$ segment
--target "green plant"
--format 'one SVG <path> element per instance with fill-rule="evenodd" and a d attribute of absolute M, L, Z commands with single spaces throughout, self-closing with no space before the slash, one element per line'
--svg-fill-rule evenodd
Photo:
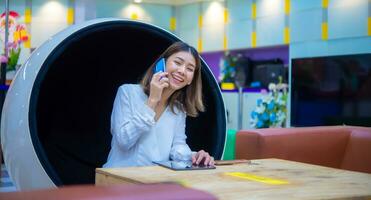
<path fill-rule="evenodd" d="M 16 70 L 16 66 L 18 62 L 21 50 L 21 48 L 19 47 L 15 48 L 11 48 L 9 51 L 9 58 L 7 66 L 7 71 L 9 71 Z"/>

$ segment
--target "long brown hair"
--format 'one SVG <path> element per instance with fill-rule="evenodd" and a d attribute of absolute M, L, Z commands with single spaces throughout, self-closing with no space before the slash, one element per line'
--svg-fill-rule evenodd
<path fill-rule="evenodd" d="M 198 116 L 198 112 L 203 112 L 205 109 L 203 102 L 202 91 L 201 66 L 201 63 L 199 55 L 196 49 L 189 45 L 183 42 L 175 42 L 163 52 L 157 60 L 150 67 L 146 72 L 140 83 L 145 93 L 149 96 L 150 90 L 150 84 L 154 71 L 155 64 L 162 58 L 166 60 L 172 55 L 182 51 L 191 53 L 195 60 L 196 61 L 194 75 L 191 84 L 186 86 L 181 89 L 176 91 L 172 94 L 167 102 L 172 112 L 175 113 L 174 109 L 175 107 L 180 110 L 184 112 L 189 116 L 194 117 Z"/>

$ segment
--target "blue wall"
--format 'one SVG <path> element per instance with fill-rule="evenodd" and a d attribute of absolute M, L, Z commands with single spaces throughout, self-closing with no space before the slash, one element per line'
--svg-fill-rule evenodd
<path fill-rule="evenodd" d="M 219 19 L 210 19 L 206 15 L 211 10 L 215 9 L 215 3 L 211 2 L 196 3 L 183 5 L 179 6 L 178 13 L 178 28 L 175 32 L 187 42 L 196 46 L 200 35 L 203 42 L 203 51 L 219 51 L 223 50 L 223 28 L 225 26 L 228 43 L 228 49 L 252 48 L 251 40 L 253 21 L 256 23 L 257 47 L 284 45 L 285 12 L 285 7 L 287 2 L 289 3 L 288 26 L 290 30 L 290 58 L 330 55 L 360 53 L 371 52 L 371 39 L 367 33 L 368 27 L 367 22 L 369 14 L 369 0 L 328 0 L 328 8 L 325 10 L 323 4 L 326 0 L 312 0 L 308 1 L 298 0 L 256 0 L 256 19 L 252 19 L 252 14 L 253 0 L 226 0 L 225 5 L 219 2 L 220 6 L 225 6 L 228 10 L 228 21 L 225 25 Z M 328 39 L 323 41 L 321 25 L 325 14 L 327 15 L 328 29 Z M 199 15 L 203 16 L 204 21 L 208 20 L 208 24 L 204 23 L 201 28 L 203 33 L 199 34 L 198 19 Z M 216 9 L 215 14 L 219 16 L 224 14 Z M 215 23 L 210 22 L 214 20 Z"/>
<path fill-rule="evenodd" d="M 367 34 L 367 28 L 368 8 L 370 3 L 366 0 L 330 0 L 328 7 L 328 40 L 321 40 L 321 26 L 323 10 L 321 0 L 315 0 L 311 1 L 291 1 L 291 11 L 290 20 L 291 33 L 290 58 L 323 56 L 330 55 L 337 55 L 363 53 L 371 53 L 371 38 Z"/>

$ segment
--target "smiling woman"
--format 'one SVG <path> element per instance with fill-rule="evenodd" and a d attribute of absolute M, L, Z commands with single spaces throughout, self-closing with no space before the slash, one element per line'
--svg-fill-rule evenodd
<path fill-rule="evenodd" d="M 155 63 L 148 69 L 140 85 L 136 84 L 123 84 L 118 90 L 114 103 L 111 119 L 111 132 L 112 136 L 111 149 L 107 162 L 103 167 L 119 167 L 153 165 L 153 161 L 168 161 L 169 159 L 179 161 L 191 161 L 195 164 L 214 165 L 214 158 L 203 150 L 192 153 L 186 142 L 185 128 L 186 126 L 186 116 L 196 117 L 205 110 L 202 98 L 202 92 L 201 69 L 199 54 L 194 48 L 183 42 L 175 42 L 162 53 Z M 156 71 L 159 62 L 164 64 L 163 60 L 166 60 L 166 66 L 164 71 Z"/>
<path fill-rule="evenodd" d="M 10 174 L 18 189 L 42 188 L 70 184 L 93 183 L 95 168 L 100 167 L 105 163 L 110 149 L 111 136 L 110 131 L 110 117 L 116 92 L 121 84 L 128 83 L 137 83 L 148 68 L 164 50 L 179 39 L 170 33 L 155 26 L 139 22 L 116 19 L 99 19 L 72 26 L 57 34 L 37 49 L 21 68 L 7 94 L 4 106 L 1 128 L 1 139 L 5 160 Z M 217 159 L 221 158 L 224 148 L 226 130 L 224 105 L 218 85 L 205 62 L 201 61 L 202 91 L 205 108 L 205 112 L 201 112 L 197 117 L 186 117 L 186 127 L 187 142 L 192 150 L 204 149 Z"/>

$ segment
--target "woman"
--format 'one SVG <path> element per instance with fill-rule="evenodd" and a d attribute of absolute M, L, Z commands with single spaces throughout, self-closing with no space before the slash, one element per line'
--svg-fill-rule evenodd
<path fill-rule="evenodd" d="M 206 152 L 202 150 L 198 152 L 192 152 L 186 143 L 185 126 L 186 116 L 196 117 L 198 113 L 204 111 L 204 106 L 202 100 L 202 96 L 201 65 L 198 52 L 192 47 L 182 42 L 176 42 L 167 49 L 160 57 L 165 59 L 166 71 L 162 72 L 154 73 L 155 63 L 148 69 L 140 84 L 141 85 L 129 84 L 124 84 L 118 90 L 114 103 L 111 119 L 111 131 L 112 135 L 111 150 L 109 154 L 107 162 L 103 167 L 113 167 L 136 166 L 153 165 L 152 161 L 177 160 L 181 161 L 192 160 L 192 164 L 214 165 L 214 159 Z"/>

